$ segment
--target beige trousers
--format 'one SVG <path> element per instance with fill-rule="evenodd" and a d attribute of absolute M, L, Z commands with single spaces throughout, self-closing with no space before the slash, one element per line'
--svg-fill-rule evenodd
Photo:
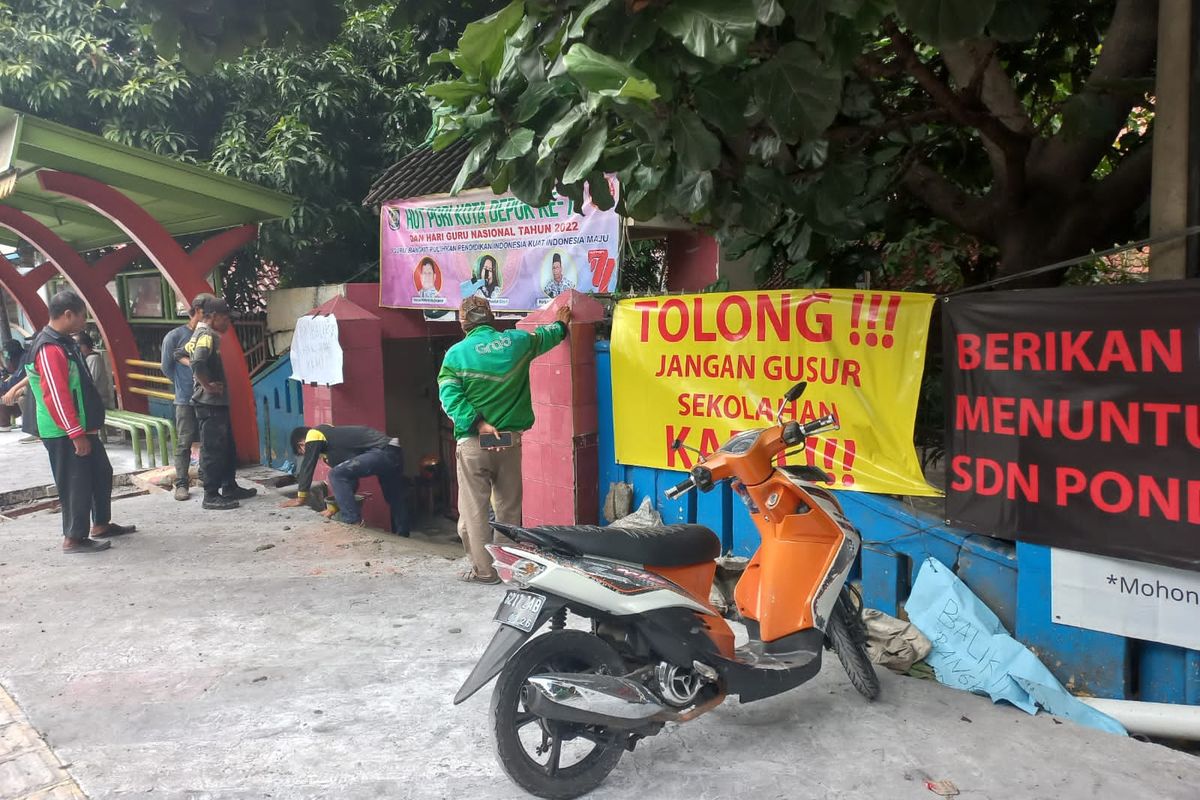
<path fill-rule="evenodd" d="M 458 487 L 459 534 L 476 573 L 485 577 L 494 576 L 491 557 L 483 547 L 493 541 L 494 532 L 489 523 L 489 501 L 494 511 L 497 522 L 518 525 L 522 524 L 522 496 L 521 451 L 519 435 L 514 434 L 515 444 L 508 448 L 492 451 L 481 448 L 477 436 L 458 441 L 456 456 Z"/>

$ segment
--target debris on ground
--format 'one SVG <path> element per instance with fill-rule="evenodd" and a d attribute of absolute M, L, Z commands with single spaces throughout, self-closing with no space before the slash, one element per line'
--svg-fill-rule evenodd
<path fill-rule="evenodd" d="M 1069 693 L 1029 649 L 1010 636 L 997 616 L 943 563 L 930 556 L 922 565 L 905 607 L 907 615 L 934 645 L 926 660 L 940 682 L 953 687 L 989 696 L 995 702 L 1006 701 L 1032 715 L 1040 708 L 1054 715 L 1071 719 L 1080 724 L 1123 735 L 1128 733 L 1117 720 L 1090 707 Z"/>
<path fill-rule="evenodd" d="M 914 624 L 896 618 L 876 609 L 864 609 L 862 614 L 868 635 L 867 646 L 869 657 L 874 664 L 880 665 L 899 673 L 905 673 L 916 663 L 925 659 L 932 648 L 932 644 Z"/>
<path fill-rule="evenodd" d="M 275 547 L 274 544 L 269 543 L 267 544 L 260 545 L 253 549 L 255 552 L 259 552 L 267 550 Z"/>
<path fill-rule="evenodd" d="M 622 482 L 615 482 L 610 484 L 609 491 L 604 501 L 603 512 L 604 517 L 609 523 L 613 523 L 617 520 L 628 515 L 632 507 L 633 489 L 630 484 Z"/>
<path fill-rule="evenodd" d="M 936 781 L 925 781 L 926 788 L 935 794 L 942 797 L 950 797 L 959 795 L 960 793 L 958 789 L 952 781 L 948 780 L 940 780 Z"/>
<path fill-rule="evenodd" d="M 654 507 L 649 496 L 646 496 L 637 510 L 612 522 L 612 526 L 618 528 L 645 527 L 656 527 L 664 525 L 661 515 Z"/>

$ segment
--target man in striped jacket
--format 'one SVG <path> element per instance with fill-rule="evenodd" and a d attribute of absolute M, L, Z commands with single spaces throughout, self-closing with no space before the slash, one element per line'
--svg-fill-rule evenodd
<path fill-rule="evenodd" d="M 56 293 L 49 301 L 50 322 L 32 342 L 30 362 L 26 366 L 31 392 L 35 400 L 38 433 L 47 450 L 61 505 L 64 553 L 92 553 L 106 550 L 111 546 L 110 537 L 133 532 L 136 527 L 113 524 L 111 520 L 112 467 L 98 435 L 105 422 L 104 405 L 73 336 L 83 330 L 88 315 L 83 300 L 73 290 Z"/>

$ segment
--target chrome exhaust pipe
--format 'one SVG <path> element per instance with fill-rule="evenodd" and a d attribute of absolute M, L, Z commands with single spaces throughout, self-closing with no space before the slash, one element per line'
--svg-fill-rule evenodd
<path fill-rule="evenodd" d="M 598 725 L 621 730 L 639 728 L 662 721 L 673 716 L 646 687 L 632 680 L 616 676 L 575 674 L 541 674 L 526 679 L 529 687 L 526 703 L 528 710 L 545 719 L 592 725 Z"/>

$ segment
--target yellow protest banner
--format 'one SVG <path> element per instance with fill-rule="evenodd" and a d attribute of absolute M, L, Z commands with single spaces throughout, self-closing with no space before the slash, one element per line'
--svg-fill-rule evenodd
<path fill-rule="evenodd" d="M 934 296 L 921 294 L 856 290 L 806 290 L 801 289 L 631 299 L 620 302 L 615 311 L 611 348 L 616 456 L 618 463 L 686 471 L 696 463 L 696 454 L 671 446 L 677 440 L 708 454 L 739 430 L 770 426 L 783 395 L 798 381 L 808 381 L 806 393 L 783 414 L 804 422 L 832 413 L 840 420 L 841 431 L 809 441 L 806 451 L 791 462 L 815 465 L 834 475 L 836 488 L 881 493 L 934 496 L 939 493 L 924 480 L 913 445 L 913 430 Z"/>

